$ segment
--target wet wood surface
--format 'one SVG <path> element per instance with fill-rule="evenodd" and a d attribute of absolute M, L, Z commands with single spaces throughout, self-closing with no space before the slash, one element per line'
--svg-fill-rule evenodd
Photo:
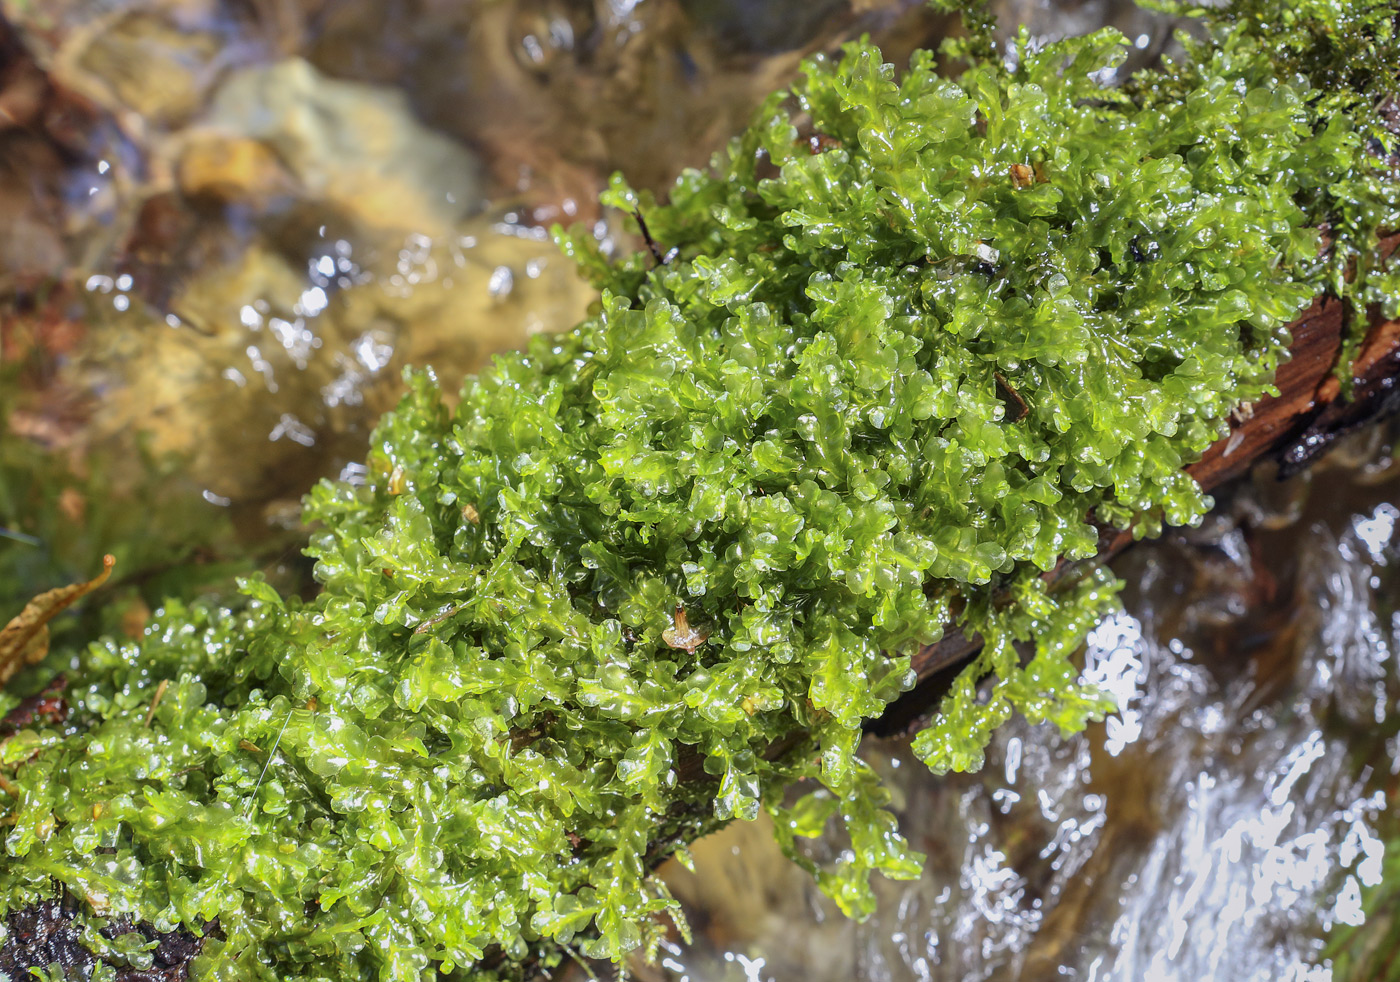
<path fill-rule="evenodd" d="M 1186 469 L 1207 491 L 1218 488 L 1268 460 L 1277 463 L 1281 479 L 1305 468 L 1342 436 L 1400 411 L 1400 321 L 1384 319 L 1372 310 L 1369 329 L 1352 367 L 1353 391 L 1347 398 L 1334 370 L 1353 317 L 1347 303 L 1332 297 L 1316 299 L 1293 323 L 1292 357 L 1277 372 L 1278 395 L 1264 398 L 1231 421 L 1231 431 L 1210 447 L 1200 460 Z M 952 632 L 940 642 L 924 647 L 912 660 L 922 684 L 892 706 L 892 716 L 880 730 L 913 717 L 937 696 L 925 683 L 968 658 L 980 648 L 980 640 Z M 1133 542 L 1130 532 L 1118 532 L 1104 535 L 1098 559 L 1112 558 Z M 1385 248 L 1392 253 L 1400 242 L 1400 234 L 1385 241 Z"/>

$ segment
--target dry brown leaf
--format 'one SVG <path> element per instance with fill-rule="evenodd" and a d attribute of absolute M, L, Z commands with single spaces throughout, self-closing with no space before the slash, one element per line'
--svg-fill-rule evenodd
<path fill-rule="evenodd" d="M 112 555 L 104 555 L 102 572 L 92 580 L 47 591 L 37 596 L 0 631 L 0 686 L 4 685 L 22 666 L 39 662 L 48 651 L 49 635 L 47 624 L 52 618 L 79 598 L 104 584 L 109 577 L 116 560 Z"/>

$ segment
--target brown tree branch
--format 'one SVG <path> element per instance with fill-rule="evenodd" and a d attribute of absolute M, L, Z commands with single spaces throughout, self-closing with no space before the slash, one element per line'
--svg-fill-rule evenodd
<path fill-rule="evenodd" d="M 1353 393 L 1346 398 L 1333 370 L 1352 321 L 1349 303 L 1327 296 L 1316 299 L 1293 323 L 1292 358 L 1279 369 L 1275 382 L 1280 394 L 1259 401 L 1232 421 L 1231 432 L 1211 446 L 1200 460 L 1186 469 L 1208 492 L 1268 461 L 1277 462 L 1281 479 L 1297 472 L 1326 451 L 1341 436 L 1400 411 L 1400 321 L 1384 319 L 1372 310 L 1371 327 L 1352 366 Z M 980 648 L 980 639 L 953 633 L 918 652 L 911 662 L 921 682 L 967 659 Z M 876 728 L 885 733 L 927 709 L 939 693 L 919 687 L 894 704 L 892 717 Z M 1108 532 L 1100 541 L 1099 561 L 1115 556 L 1133 542 L 1131 532 Z M 1383 241 L 1382 253 L 1392 253 L 1400 243 L 1400 234 Z M 1053 579 L 1067 567 L 1050 574 Z"/>

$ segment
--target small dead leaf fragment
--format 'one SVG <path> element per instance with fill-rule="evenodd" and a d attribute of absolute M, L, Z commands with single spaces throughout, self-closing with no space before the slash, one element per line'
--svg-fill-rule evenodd
<path fill-rule="evenodd" d="M 246 739 L 241 739 L 238 744 L 239 748 L 247 752 L 261 754 L 262 752 L 258 746 L 252 742 Z"/>
<path fill-rule="evenodd" d="M 52 618 L 79 598 L 103 585 L 109 577 L 116 560 L 112 555 L 103 557 L 103 571 L 91 581 L 54 589 L 38 595 L 0 631 L 0 685 L 4 684 L 24 665 L 37 663 L 47 654 L 49 638 L 47 624 Z"/>
<path fill-rule="evenodd" d="M 1013 184 L 1019 189 L 1023 189 L 1030 186 L 1034 183 L 1035 177 L 1032 168 L 1024 164 L 1017 163 L 1010 166 L 1010 174 Z"/>
<path fill-rule="evenodd" d="M 473 504 L 469 503 L 462 507 L 462 515 L 465 520 L 475 525 L 480 524 L 480 516 L 476 507 Z"/>
<path fill-rule="evenodd" d="M 407 489 L 407 478 L 406 473 L 401 465 L 396 465 L 393 469 L 389 477 L 388 486 L 388 493 L 393 496 L 401 495 Z"/>
<path fill-rule="evenodd" d="M 169 679 L 162 679 L 158 684 L 143 724 L 144 728 L 149 728 L 152 722 L 158 706 L 163 698 L 169 684 Z"/>
<path fill-rule="evenodd" d="M 663 640 L 669 647 L 693 654 L 696 649 L 708 639 L 709 632 L 702 628 L 691 628 L 684 608 L 678 606 L 673 616 L 673 626 L 664 630 L 662 636 Z"/>
<path fill-rule="evenodd" d="M 455 605 L 446 608 L 441 611 L 435 616 L 423 622 L 414 629 L 414 635 L 425 633 L 448 619 L 464 609 L 465 605 Z"/>
<path fill-rule="evenodd" d="M 1008 408 L 1013 408 L 1014 412 L 1006 421 L 1010 423 L 1016 423 L 1027 415 L 1029 408 L 1023 397 L 1000 372 L 994 372 L 994 379 L 1000 394 L 1005 397 L 1004 401 L 1008 404 Z"/>

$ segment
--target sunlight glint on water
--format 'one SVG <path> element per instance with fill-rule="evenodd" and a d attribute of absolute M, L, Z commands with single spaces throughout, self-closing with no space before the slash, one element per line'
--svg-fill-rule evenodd
<path fill-rule="evenodd" d="M 764 843 L 763 832 L 726 832 L 698 848 L 699 877 L 678 871 L 670 878 L 701 933 L 693 947 L 672 947 L 657 978 L 710 982 L 749 980 L 1048 980 L 1321 982 L 1333 978 L 1323 939 L 1330 926 L 1362 921 L 1362 890 L 1380 880 L 1384 846 L 1376 827 L 1386 810 L 1377 770 L 1394 772 L 1394 745 L 1377 749 L 1377 729 L 1390 715 L 1396 676 L 1392 656 L 1400 623 L 1392 614 L 1398 508 L 1384 500 L 1353 516 L 1265 534 L 1295 554 L 1291 594 L 1250 605 L 1228 603 L 1166 547 L 1141 547 L 1142 596 L 1128 599 L 1129 611 L 1102 622 L 1091 637 L 1085 673 L 1115 696 L 1120 711 L 1088 734 L 1066 741 L 1018 722 L 998 734 L 982 773 L 933 779 L 900 742 L 867 741 L 867 752 L 894 788 L 903 828 L 929 856 L 927 875 L 915 884 L 878 883 L 881 909 L 866 925 L 848 924 Z M 1198 610 L 1235 610 L 1233 629 L 1239 656 L 1198 653 L 1165 626 L 1191 623 Z M 1233 527 L 1199 550 L 1241 582 L 1262 575 L 1248 535 Z M 835 856 L 841 843 L 817 840 L 813 856 Z M 1204 648 L 1212 634 L 1181 630 Z"/>

